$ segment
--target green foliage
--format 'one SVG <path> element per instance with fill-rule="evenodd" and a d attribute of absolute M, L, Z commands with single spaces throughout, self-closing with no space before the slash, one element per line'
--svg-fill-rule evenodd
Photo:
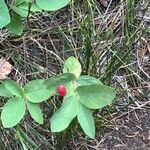
<path fill-rule="evenodd" d="M 75 74 L 67 73 L 63 73 L 65 74 L 61 74 L 46 80 L 44 83 L 44 84 L 50 92 L 51 93 L 53 94 L 51 95 L 57 94 L 56 89 L 59 84 L 64 84 L 66 86 L 72 81 L 73 81 L 77 78 L 73 75 Z"/>
<path fill-rule="evenodd" d="M 93 138 L 95 137 L 95 128 L 94 119 L 92 113 L 92 111 L 88 108 L 81 104 L 80 105 L 79 111 L 77 116 L 78 120 L 78 121 L 80 124 L 85 133 L 90 137 Z"/>
<path fill-rule="evenodd" d="M 25 102 L 23 98 L 18 98 L 17 97 L 10 99 L 4 106 L 1 114 L 1 118 L 3 126 L 3 127 L 8 128 L 10 128 L 18 124 L 21 120 L 25 114 L 26 106 L 25 107 Z"/>
<path fill-rule="evenodd" d="M 4 85 L 4 84 L 3 82 L 0 86 L 0 96 L 5 97 L 12 97 L 14 95 L 8 90 L 7 89 Z"/>
<path fill-rule="evenodd" d="M 70 57 L 64 62 L 63 72 L 64 73 L 48 79 L 47 80 L 41 79 L 30 81 L 23 87 L 22 87 L 12 80 L 4 80 L 0 87 L 0 96 L 9 97 L 14 97 L 9 99 L 3 108 L 1 115 L 2 123 L 5 128 L 13 127 L 19 123 L 25 114 L 26 107 L 27 108 L 31 116 L 34 120 L 40 124 L 43 124 L 43 115 L 38 103 L 48 100 L 52 96 L 57 96 L 57 88 L 59 84 L 64 84 L 67 90 L 67 94 L 63 98 L 62 106 L 57 110 L 54 113 L 50 120 L 51 132 L 59 132 L 67 128 L 74 118 L 77 117 L 78 121 L 82 128 L 85 133 L 91 138 L 95 138 L 95 125 L 94 120 L 91 109 L 99 109 L 111 104 L 111 103 L 115 97 L 116 93 L 112 88 L 102 84 L 102 82 L 95 78 L 87 75 L 80 76 L 81 72 L 81 66 L 78 60 L 74 57 Z"/>
<path fill-rule="evenodd" d="M 107 105 L 111 104 L 111 103 L 115 96 L 115 91 L 111 88 L 102 84 L 102 82 L 95 78 L 87 75 L 80 76 L 81 72 L 81 66 L 77 59 L 73 57 L 70 57 L 65 61 L 63 71 L 65 74 L 66 72 L 71 73 L 75 75 L 77 79 L 70 83 L 67 87 L 67 91 L 69 92 L 64 98 L 64 100 L 61 108 L 56 111 L 52 117 L 50 122 L 51 124 L 51 131 L 56 132 L 62 131 L 63 130 L 68 127 L 72 120 L 77 116 L 79 122 L 81 126 L 84 131 L 89 137 L 94 138 L 95 136 L 95 126 L 94 121 L 91 110 L 89 109 L 97 109 L 105 107 Z M 71 100 L 76 99 L 76 102 L 78 102 L 78 105 L 75 104 L 75 100 L 74 102 L 70 104 L 65 102 L 66 96 L 68 100 L 69 99 L 71 98 Z M 75 111 L 79 110 L 78 111 L 78 112 Z M 75 110 L 73 109 L 76 108 Z"/>
<path fill-rule="evenodd" d="M 26 0 L 16 0 L 15 3 L 16 6 L 23 3 L 24 2 L 26 2 Z"/>
<path fill-rule="evenodd" d="M 28 15 L 28 11 L 26 10 L 21 9 L 16 6 L 10 5 L 11 10 L 14 11 L 14 12 L 22 17 L 27 17 Z"/>
<path fill-rule="evenodd" d="M 37 106 L 39 105 L 28 101 L 27 103 L 27 107 L 29 111 L 30 114 L 34 120 L 40 124 L 43 124 L 43 120 L 44 121 L 42 112 L 39 106 Z"/>
<path fill-rule="evenodd" d="M 0 28 L 2 28 L 7 25 L 10 21 L 9 11 L 8 10 L 7 5 L 6 5 L 4 0 L 0 0 Z"/>
<path fill-rule="evenodd" d="M 125 27 L 125 31 L 127 43 L 126 43 L 127 45 L 131 43 L 133 39 L 134 36 L 132 35 L 135 31 L 136 30 L 138 29 L 134 27 L 135 15 L 135 11 L 134 13 L 135 9 L 134 11 L 135 0 L 125 0 L 125 14 L 126 18 Z"/>
<path fill-rule="evenodd" d="M 27 83 L 24 88 L 24 92 L 25 96 L 28 100 L 29 101 L 33 103 L 38 103 L 46 100 L 53 95 L 52 94 L 49 90 L 46 89 L 46 88 L 43 83 L 44 83 L 44 80 L 40 80 L 41 79 L 37 80 L 34 80 Z"/>
<path fill-rule="evenodd" d="M 19 5 L 18 6 L 19 9 L 26 10 L 28 13 L 29 5 L 31 3 L 27 2 L 24 2 Z M 42 9 L 37 5 L 38 4 L 32 3 L 31 7 L 31 11 L 34 12 L 42 12 Z"/>
<path fill-rule="evenodd" d="M 4 81 L 3 84 L 8 91 L 10 91 L 10 93 L 14 96 L 21 97 L 22 99 L 23 95 L 23 90 L 22 89 L 15 81 L 7 79 L 7 80 Z"/>
<path fill-rule="evenodd" d="M 25 114 L 26 108 L 27 108 L 33 119 L 40 124 L 43 124 L 43 115 L 41 110 L 37 103 L 44 101 L 51 97 L 51 93 L 47 90 L 43 83 L 46 80 L 39 80 L 41 79 L 31 81 L 26 84 L 23 88 L 14 81 L 9 79 L 5 80 L 4 80 L 2 84 L 0 86 L 0 96 L 9 97 L 11 97 L 5 105 L 2 110 L 1 117 L 3 127 L 8 128 L 10 128 L 16 126 L 21 120 Z"/>
<path fill-rule="evenodd" d="M 69 85 L 68 83 L 66 87 L 67 91 L 66 89 L 67 93 L 65 96 L 66 97 L 64 98 L 69 97 L 73 95 L 77 95 L 77 93 L 75 93 L 76 83 L 77 82 L 73 81 L 69 83 Z"/>
<path fill-rule="evenodd" d="M 29 3 L 26 2 L 22 2 L 24 3 L 20 3 L 19 5 L 10 5 L 10 8 L 16 13 L 22 17 L 27 17 L 29 13 L 29 4 L 31 3 L 27 2 Z M 32 3 L 30 11 L 33 12 L 42 12 L 42 9 L 38 7 L 35 3 Z"/>
<path fill-rule="evenodd" d="M 59 9 L 67 5 L 70 1 L 71 0 L 57 0 L 57 3 L 56 0 L 36 0 L 37 5 L 44 10 L 50 11 L 54 11 Z"/>
<path fill-rule="evenodd" d="M 69 57 L 65 62 L 64 64 L 63 73 L 71 73 L 75 75 L 77 79 L 80 75 L 81 73 L 81 65 L 78 60 L 74 57 Z"/>
<path fill-rule="evenodd" d="M 112 100 L 115 98 L 115 91 L 111 88 L 107 86 L 104 85 L 94 84 L 93 85 L 81 86 L 76 89 L 77 93 L 79 94 L 81 103 L 85 105 L 87 107 L 91 109 L 97 109 L 105 107 L 107 105 L 111 104 Z"/>
<path fill-rule="evenodd" d="M 7 27 L 10 31 L 16 35 L 21 35 L 23 32 L 22 18 L 26 18 L 29 17 L 32 12 L 42 12 L 42 10 L 55 11 L 61 8 L 66 6 L 70 1 L 71 0 L 58 0 L 57 2 L 54 0 L 35 0 L 37 1 L 29 0 L 15 0 L 14 3 L 10 3 L 9 1 L 7 5 L 4 0 L 0 0 L 0 28 Z M 10 9 L 8 9 L 9 6 Z M 16 15 L 17 13 L 19 15 Z M 16 14 L 14 14 L 15 12 Z M 8 4 L 8 7 L 7 6 Z"/>
<path fill-rule="evenodd" d="M 93 77 L 86 75 L 82 75 L 84 76 L 80 76 L 78 80 L 77 78 L 77 82 L 78 86 L 82 86 L 96 84 L 101 84 L 102 86 L 102 82 L 99 80 Z"/>
<path fill-rule="evenodd" d="M 72 96 L 65 98 L 64 96 L 64 101 L 60 109 L 55 112 L 50 121 L 51 125 L 51 131 L 54 132 L 58 132 L 63 130 L 68 127 L 72 120 L 77 114 L 78 113 L 79 97 L 77 96 Z"/>
<path fill-rule="evenodd" d="M 7 28 L 8 29 L 13 33 L 17 35 L 21 35 L 23 32 L 23 25 L 21 20 L 21 16 L 18 15 L 14 13 L 11 17 L 11 22 L 6 26 Z"/>

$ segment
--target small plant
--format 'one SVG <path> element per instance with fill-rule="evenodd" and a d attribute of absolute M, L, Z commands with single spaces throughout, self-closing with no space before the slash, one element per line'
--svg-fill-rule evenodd
<path fill-rule="evenodd" d="M 17 84 L 12 80 L 4 80 L 0 86 L 0 96 L 9 97 L 8 102 L 4 106 L 2 110 L 1 116 L 2 124 L 4 128 L 11 128 L 17 125 L 22 119 L 25 114 L 26 110 L 27 109 L 31 115 L 34 120 L 40 124 L 43 124 L 43 115 L 38 103 L 48 100 L 52 96 L 56 96 L 58 95 L 64 98 L 63 99 L 62 106 L 55 112 L 50 120 L 51 132 L 58 132 L 62 131 L 68 127 L 72 120 L 76 117 L 79 123 L 86 134 L 91 138 L 95 138 L 95 128 L 94 119 L 92 114 L 94 109 L 100 109 L 110 104 L 115 97 L 116 93 L 112 88 L 102 84 L 102 82 L 95 78 L 91 76 L 87 75 L 81 75 L 81 66 L 78 60 L 74 57 L 70 57 L 65 61 L 63 69 L 63 73 L 54 77 L 47 79 L 48 80 L 39 79 L 28 82 L 23 88 Z"/>
<path fill-rule="evenodd" d="M 0 0 L 0 28 L 6 27 L 8 29 L 13 33 L 16 35 L 21 35 L 23 31 L 23 27 L 22 18 L 28 18 L 32 12 L 42 12 L 42 10 L 51 11 L 55 11 L 67 5 L 70 1 L 71 0 L 58 0 L 56 3 L 56 0 L 35 0 L 37 1 L 31 0 L 15 0 L 10 3 L 10 2 L 6 4 L 4 0 Z"/>

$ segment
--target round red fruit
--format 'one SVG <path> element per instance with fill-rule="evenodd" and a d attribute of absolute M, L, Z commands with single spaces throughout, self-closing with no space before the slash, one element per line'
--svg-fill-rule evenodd
<path fill-rule="evenodd" d="M 59 86 L 58 84 L 57 91 L 59 95 L 59 96 L 64 97 L 66 94 L 66 87 L 64 85 L 60 84 Z"/>

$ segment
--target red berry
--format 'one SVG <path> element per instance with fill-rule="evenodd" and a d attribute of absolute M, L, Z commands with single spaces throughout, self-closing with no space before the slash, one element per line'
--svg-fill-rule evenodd
<path fill-rule="evenodd" d="M 60 84 L 59 86 L 58 84 L 57 90 L 58 94 L 62 97 L 64 97 L 66 94 L 66 87 L 64 85 Z"/>

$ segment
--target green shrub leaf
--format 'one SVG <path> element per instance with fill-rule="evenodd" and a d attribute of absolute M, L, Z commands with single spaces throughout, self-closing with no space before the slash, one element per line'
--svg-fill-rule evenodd
<path fill-rule="evenodd" d="M 15 97 L 15 98 L 10 99 L 4 106 L 2 110 L 1 116 L 2 124 L 4 128 L 11 128 L 17 125 L 21 120 L 25 114 L 25 112 L 26 108 L 25 103 L 23 98 L 19 98 Z"/>
<path fill-rule="evenodd" d="M 23 9 L 21 9 L 16 6 L 10 5 L 10 8 L 16 13 L 22 17 L 27 17 L 28 15 L 28 11 Z"/>
<path fill-rule="evenodd" d="M 27 107 L 29 111 L 30 114 L 34 120 L 40 124 L 43 124 L 43 115 L 41 110 L 38 104 L 32 103 L 28 101 L 27 102 Z"/>
<path fill-rule="evenodd" d="M 3 81 L 3 83 L 6 89 L 12 93 L 12 95 L 19 97 L 23 97 L 24 96 L 22 88 L 14 81 L 9 79 L 7 79 Z"/>
<path fill-rule="evenodd" d="M 42 10 L 37 4 L 33 3 L 32 3 L 30 11 L 35 12 L 42 12 Z M 22 4 L 18 5 L 18 8 L 24 10 L 28 11 L 29 9 L 29 3 L 27 2 L 23 2 Z"/>
<path fill-rule="evenodd" d="M 15 3 L 16 6 L 26 1 L 27 0 L 16 0 Z"/>
<path fill-rule="evenodd" d="M 21 35 L 23 32 L 23 25 L 21 19 L 21 17 L 17 14 L 14 13 L 12 17 L 11 18 L 11 22 L 6 26 L 7 28 L 8 29 L 13 33 L 16 35 Z"/>
<path fill-rule="evenodd" d="M 4 86 L 3 82 L 1 85 L 0 83 L 0 96 L 5 97 L 12 97 L 14 95 Z"/>
<path fill-rule="evenodd" d="M 6 5 L 4 0 L 0 0 L 0 28 L 2 28 L 7 25 L 10 21 L 10 17 L 9 12 L 7 6 L 8 5 Z"/>
<path fill-rule="evenodd" d="M 65 98 L 72 96 L 76 94 L 75 92 L 75 88 L 74 90 L 76 82 L 69 82 L 71 83 L 67 84 L 66 89 L 67 92 L 66 93 Z"/>
<path fill-rule="evenodd" d="M 81 104 L 80 105 L 79 112 L 77 116 L 78 121 L 80 124 L 83 130 L 89 137 L 94 139 L 95 135 L 95 126 L 94 119 L 92 113 L 92 111 L 88 108 Z"/>
<path fill-rule="evenodd" d="M 31 3 L 35 0 L 24 0 L 29 3 L 30 2 Z"/>
<path fill-rule="evenodd" d="M 64 101 L 60 109 L 57 110 L 52 117 L 50 121 L 51 125 L 51 131 L 54 132 L 59 132 L 67 128 L 75 116 L 77 115 L 79 106 L 79 99 L 78 101 L 79 97 L 77 96 L 72 96 L 64 98 Z"/>
<path fill-rule="evenodd" d="M 45 80 L 39 79 L 35 80 L 34 80 L 27 83 L 24 88 L 25 97 L 31 102 L 35 103 L 39 103 L 48 99 L 52 96 L 52 93 L 48 90 L 47 90 L 45 85 L 43 84 Z"/>
<path fill-rule="evenodd" d="M 67 86 L 70 82 L 75 80 L 76 78 L 73 74 L 69 73 L 66 73 L 59 75 L 55 77 L 53 77 L 45 81 L 44 84 L 47 88 L 53 95 L 58 93 L 56 91 L 58 85 L 61 84 L 63 84 Z"/>
<path fill-rule="evenodd" d="M 87 107 L 93 109 L 97 109 L 105 107 L 107 105 L 111 104 L 111 103 L 115 97 L 116 94 L 114 90 L 111 88 L 107 86 L 103 85 L 89 85 L 85 86 L 81 86 L 76 89 L 76 90 L 79 95 L 81 103 L 85 105 Z"/>
<path fill-rule="evenodd" d="M 102 85 L 102 82 L 95 78 L 91 76 L 85 75 L 81 76 L 77 79 L 77 85 L 80 86 L 87 85 L 98 84 Z"/>
<path fill-rule="evenodd" d="M 64 64 L 63 73 L 71 73 L 75 75 L 77 79 L 80 75 L 81 73 L 81 65 L 79 61 L 77 60 L 79 59 L 75 59 L 77 58 L 70 56 L 72 57 L 70 57 L 66 60 Z"/>
<path fill-rule="evenodd" d="M 50 11 L 54 11 L 59 9 L 67 5 L 70 1 L 71 0 L 56 0 L 58 1 L 54 0 L 36 0 L 37 5 L 44 10 Z"/>

